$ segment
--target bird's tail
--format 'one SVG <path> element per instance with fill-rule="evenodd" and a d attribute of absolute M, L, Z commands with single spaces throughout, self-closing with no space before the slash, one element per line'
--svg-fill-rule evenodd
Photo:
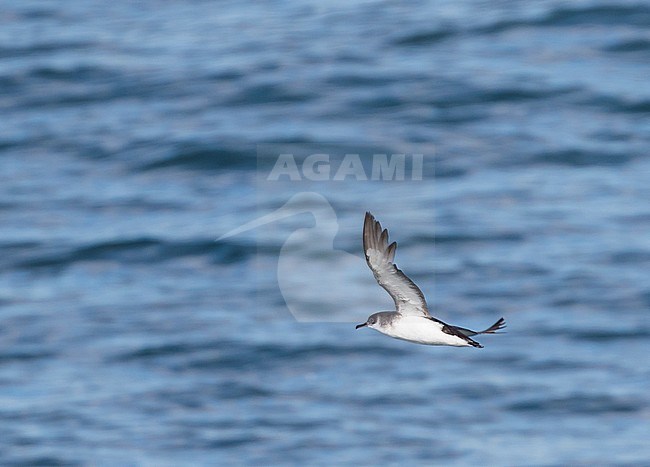
<path fill-rule="evenodd" d="M 505 319 L 502 316 L 498 321 L 488 328 L 484 330 L 477 333 L 478 334 L 495 334 L 499 332 L 496 332 L 506 327 Z"/>
<path fill-rule="evenodd" d="M 506 327 L 505 321 L 503 317 L 498 320 L 498 321 L 488 328 L 482 331 L 473 331 L 465 328 L 457 327 L 455 328 L 466 336 L 470 337 L 481 334 L 496 334 L 500 330 Z"/>

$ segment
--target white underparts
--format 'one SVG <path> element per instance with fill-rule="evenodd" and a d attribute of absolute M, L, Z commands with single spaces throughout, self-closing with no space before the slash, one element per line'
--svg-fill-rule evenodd
<path fill-rule="evenodd" d="M 412 342 L 428 345 L 465 346 L 471 346 L 467 341 L 457 336 L 451 335 L 442 331 L 443 325 L 437 322 L 427 318 L 419 316 L 409 316 L 397 315 L 392 321 L 382 326 L 378 323 L 370 326 L 372 328 L 391 337 Z"/>

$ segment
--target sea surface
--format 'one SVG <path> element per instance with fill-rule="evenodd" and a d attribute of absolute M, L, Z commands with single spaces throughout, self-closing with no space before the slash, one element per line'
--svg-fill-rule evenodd
<path fill-rule="evenodd" d="M 243 465 L 508 465 L 650 465 L 650 3 L 646 1 L 263 1 L 0 1 L 0 465 Z M 481 329 L 504 316 L 508 333 L 478 338 L 484 349 L 421 346 L 395 340 L 353 325 L 392 303 L 363 264 L 360 237 L 364 211 L 372 211 L 398 242 L 397 264 L 422 287 L 434 315 L 452 324 Z M 331 153 L 357 153 L 366 165 L 374 154 L 424 154 L 422 179 L 384 180 L 268 180 L 276 153 Z M 231 231 L 296 201 L 295 195 L 316 199 L 268 223 Z M 310 247 L 291 251 L 295 239 Z"/>

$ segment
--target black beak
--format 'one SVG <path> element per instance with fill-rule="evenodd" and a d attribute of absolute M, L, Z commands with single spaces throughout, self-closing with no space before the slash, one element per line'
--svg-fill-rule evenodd
<path fill-rule="evenodd" d="M 367 326 L 367 322 L 365 323 L 361 323 L 363 324 L 356 325 L 355 329 L 358 329 L 362 327 Z"/>

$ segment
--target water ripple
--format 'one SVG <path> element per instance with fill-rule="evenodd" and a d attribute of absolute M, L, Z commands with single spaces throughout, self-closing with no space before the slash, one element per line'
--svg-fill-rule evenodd
<path fill-rule="evenodd" d="M 617 398 L 607 395 L 576 394 L 571 396 L 556 398 L 532 399 L 511 404 L 506 409 L 516 412 L 536 412 L 548 414 L 559 413 L 572 413 L 593 416 L 597 416 L 604 413 L 633 413 L 642 410 L 643 405 L 639 401 Z"/>
<path fill-rule="evenodd" d="M 145 238 L 123 239 L 93 243 L 83 246 L 50 246 L 40 245 L 36 247 L 32 244 L 20 247 L 13 245 L 14 256 L 22 259 L 14 259 L 13 267 L 24 269 L 59 268 L 66 267 L 78 262 L 107 261 L 112 261 L 124 263 L 156 263 L 189 256 L 206 256 L 216 263 L 232 263 L 241 261 L 256 254 L 256 250 L 248 245 L 231 242 L 216 242 L 212 239 L 180 241 L 164 241 L 157 238 Z"/>

